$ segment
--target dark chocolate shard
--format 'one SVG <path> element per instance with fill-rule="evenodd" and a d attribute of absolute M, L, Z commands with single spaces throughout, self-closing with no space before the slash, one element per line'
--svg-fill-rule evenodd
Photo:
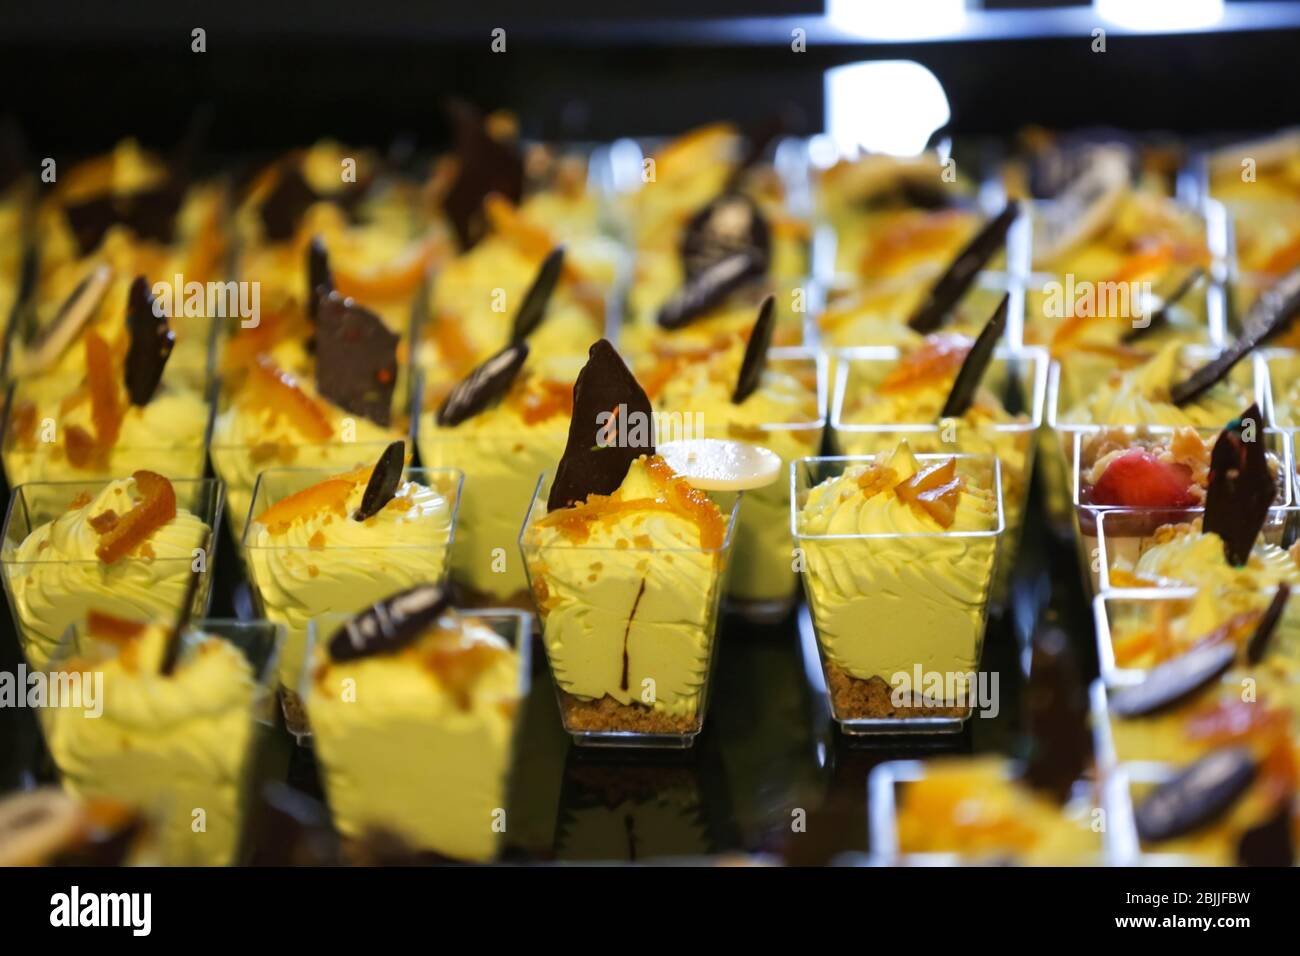
<path fill-rule="evenodd" d="M 321 299 L 317 315 L 316 350 L 316 380 L 319 393 L 343 409 L 362 416 L 383 427 L 388 427 L 392 414 L 392 397 L 396 385 L 398 335 L 390 330 L 380 317 L 347 298 L 335 293 Z"/>
<path fill-rule="evenodd" d="M 1257 867 L 1291 867 L 1295 861 L 1295 850 L 1291 815 L 1291 802 L 1289 795 L 1283 799 L 1279 799 L 1270 815 L 1261 823 L 1245 831 L 1238 840 L 1236 860 L 1238 865 Z"/>
<path fill-rule="evenodd" d="M 302 216 L 320 197 L 307 181 L 299 168 L 301 156 L 296 153 L 281 160 L 275 186 L 262 203 L 259 211 L 262 219 L 265 238 L 271 241 L 287 241 L 293 237 Z"/>
<path fill-rule="evenodd" d="M 537 328 L 544 318 L 551 298 L 562 274 L 565 254 L 563 247 L 556 247 L 545 259 L 540 267 L 537 275 L 525 295 L 523 301 L 514 318 L 510 340 L 511 344 L 521 342 Z"/>
<path fill-rule="evenodd" d="M 102 195 L 64 207 L 64 212 L 80 251 L 84 256 L 97 248 L 110 228 L 119 224 L 127 226 L 141 239 L 170 243 L 174 237 L 176 216 L 184 196 L 185 184 L 169 178 L 159 185 L 139 192 L 121 195 Z"/>
<path fill-rule="evenodd" d="M 319 235 L 311 239 L 308 251 L 308 285 L 306 298 L 308 315 L 312 322 L 317 322 L 321 301 L 336 291 L 327 253 L 323 240 Z"/>
<path fill-rule="evenodd" d="M 1033 639 L 1030 671 L 1025 700 L 1029 742 L 1025 778 L 1029 785 L 1049 795 L 1059 803 L 1066 802 L 1075 783 L 1085 772 L 1093 759 L 1085 690 L 1079 668 L 1066 635 L 1060 628 L 1049 626 L 1039 631 Z"/>
<path fill-rule="evenodd" d="M 1013 200 L 978 232 L 958 254 L 932 288 L 927 297 L 908 320 L 909 327 L 922 334 L 928 334 L 941 327 L 949 313 L 974 282 L 980 270 L 1005 243 L 1008 232 L 1019 214 L 1019 205 Z"/>
<path fill-rule="evenodd" d="M 331 660 L 340 662 L 393 652 L 414 641 L 434 625 L 451 604 L 449 592 L 440 585 L 424 584 L 381 600 L 352 618 L 329 638 L 327 648 Z"/>
<path fill-rule="evenodd" d="M 1110 699 L 1110 711 L 1119 717 L 1128 719 L 1150 715 L 1169 709 L 1182 702 L 1205 687 L 1225 672 L 1235 659 L 1237 648 L 1229 641 L 1219 641 L 1198 646 L 1151 669 L 1140 683 L 1124 687 L 1113 692 Z"/>
<path fill-rule="evenodd" d="M 1264 423 L 1258 406 L 1253 404 L 1239 418 L 1230 423 L 1219 436 L 1212 451 L 1209 477 L 1202 528 L 1205 532 L 1217 534 L 1224 542 L 1225 558 L 1235 567 L 1246 563 L 1275 498 L 1276 491 L 1263 442 Z M 1246 440 L 1248 428 L 1250 440 Z"/>
<path fill-rule="evenodd" d="M 733 404 L 741 404 L 757 389 L 766 366 L 775 325 L 775 297 L 769 294 L 763 301 L 746 347 L 736 386 L 732 398 Z"/>
<path fill-rule="evenodd" d="M 1251 665 L 1258 665 L 1267 653 L 1269 642 L 1275 633 L 1285 611 L 1290 593 L 1290 586 L 1283 581 L 1278 586 L 1271 601 L 1258 622 L 1253 633 L 1246 643 L 1245 652 L 1246 662 Z"/>
<path fill-rule="evenodd" d="M 785 117 L 779 113 L 771 113 L 744 131 L 745 149 L 729 175 L 724 192 L 732 192 L 738 188 L 746 173 L 763 159 L 772 143 L 784 133 L 787 127 Z"/>
<path fill-rule="evenodd" d="M 376 514 L 393 499 L 400 484 L 406 461 L 406 447 L 403 439 L 390 443 L 381 455 L 372 472 L 359 507 L 352 517 L 357 521 L 364 521 Z"/>
<path fill-rule="evenodd" d="M 1216 750 L 1197 761 L 1166 782 L 1157 787 L 1134 809 L 1134 820 L 1139 837 L 1144 841 L 1159 842 L 1189 833 L 1215 820 L 1235 802 L 1254 780 L 1257 770 L 1255 762 L 1249 750 L 1243 746 Z"/>
<path fill-rule="evenodd" d="M 718 262 L 737 254 L 747 254 L 766 269 L 771 256 L 771 229 L 754 199 L 740 193 L 730 192 L 718 196 L 691 218 L 684 230 L 680 251 L 687 285 Z"/>
<path fill-rule="evenodd" d="M 126 316 L 126 322 L 130 341 L 124 365 L 125 384 L 131 403 L 141 407 L 147 405 L 157 390 L 164 370 L 175 344 L 175 333 L 170 329 L 167 315 L 163 315 L 145 277 L 137 275 L 129 289 Z"/>
<path fill-rule="evenodd" d="M 1235 341 L 1209 362 L 1198 369 L 1187 379 L 1171 387 L 1171 399 L 1176 406 L 1183 406 L 1194 400 L 1227 376 L 1236 365 L 1254 349 L 1286 330 L 1300 311 L 1300 267 L 1297 267 L 1260 295 L 1242 321 L 1242 333 Z"/>
<path fill-rule="evenodd" d="M 497 404 L 507 394 L 526 360 L 530 349 L 525 342 L 518 342 L 508 346 L 490 357 L 474 369 L 450 391 L 438 410 L 436 418 L 437 424 L 444 427 L 453 427 Z"/>
<path fill-rule="evenodd" d="M 588 360 L 579 374 L 574 387 L 574 408 L 564 454 L 558 466 L 548 499 L 547 512 L 584 502 L 590 494 L 609 495 L 621 485 L 632 462 L 642 455 L 654 455 L 654 435 L 652 408 L 648 397 L 609 341 L 601 338 L 590 347 Z"/>
<path fill-rule="evenodd" d="M 443 204 L 463 250 L 471 247 L 481 239 L 486 229 L 483 208 L 484 199 L 491 193 L 498 193 L 518 205 L 522 195 L 524 178 L 523 161 L 516 149 L 493 138 L 486 130 L 483 117 L 476 108 L 461 100 L 451 98 L 446 106 L 453 128 L 457 164 L 456 175 Z"/>
<path fill-rule="evenodd" d="M 1150 316 L 1146 324 L 1141 326 L 1135 326 L 1124 333 L 1121 337 L 1121 343 L 1130 344 L 1139 341 L 1144 337 L 1167 326 L 1171 308 L 1187 295 L 1201 280 L 1205 275 L 1204 269 L 1198 265 L 1189 271 L 1167 297 L 1163 298 Z"/>
<path fill-rule="evenodd" d="M 1004 296 L 995 311 L 981 331 L 959 370 L 941 413 L 940 418 L 960 417 L 970 408 L 982 379 L 1005 332 L 1009 306 L 1009 294 Z"/>
<path fill-rule="evenodd" d="M 661 306 L 657 319 L 659 326 L 670 330 L 680 328 L 724 302 L 731 294 L 765 272 L 767 263 L 748 253 L 737 253 L 719 261 L 687 282 L 680 291 Z"/>

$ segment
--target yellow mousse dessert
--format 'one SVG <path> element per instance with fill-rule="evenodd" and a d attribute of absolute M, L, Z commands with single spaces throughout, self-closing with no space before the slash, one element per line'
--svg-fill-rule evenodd
<path fill-rule="evenodd" d="M 253 582 L 268 620 L 284 625 L 287 634 L 279 662 L 283 685 L 293 690 L 303 661 L 308 624 L 313 618 L 330 613 L 353 613 L 401 587 L 443 579 L 452 532 L 453 498 L 447 493 L 402 476 L 402 443 L 394 443 L 377 466 L 337 475 L 293 469 L 263 473 L 260 493 L 243 539 Z M 377 506 L 370 487 L 386 484 L 386 496 Z"/>
<path fill-rule="evenodd" d="M 554 676 L 564 696 L 564 721 L 569 730 L 681 733 L 698 729 L 713 647 L 717 607 L 729 540 L 728 520 L 706 494 L 690 487 L 656 455 L 635 458 L 617 489 L 610 495 L 592 495 L 574 506 L 556 508 L 525 527 L 522 546 L 544 631 L 544 640 Z"/>
<path fill-rule="evenodd" d="M 495 855 L 505 822 L 506 793 L 520 694 L 521 655 L 488 624 L 444 606 L 432 618 L 413 625 L 403 619 L 401 608 L 433 587 L 421 587 L 384 601 L 386 625 L 412 629 L 398 641 L 353 656 L 347 630 L 318 645 L 307 704 L 325 788 L 336 826 L 345 837 L 361 838 L 382 832 L 400 839 L 406 846 L 461 860 L 488 861 Z M 341 654 L 338 641 L 348 642 Z"/>
<path fill-rule="evenodd" d="M 253 768 L 257 678 L 241 649 L 219 636 L 196 632 L 180 637 L 183 647 L 173 663 L 167 663 L 171 627 L 139 624 L 91 610 L 76 655 L 56 663 L 55 672 L 102 674 L 102 712 L 94 719 L 78 708 L 50 707 L 41 712 L 47 745 L 67 789 L 83 799 L 107 798 L 161 814 L 161 849 L 167 865 L 228 865 L 237 861 L 245 809 L 246 786 Z"/>
<path fill-rule="evenodd" d="M 165 319 L 154 316 L 154 300 L 141 276 L 132 285 L 127 302 L 127 322 L 115 338 L 106 340 L 96 329 L 86 329 L 74 350 L 84 354 L 85 379 L 65 381 L 47 377 L 17 383 L 4 444 L 5 471 L 11 486 L 41 480 L 85 480 L 122 476 L 140 468 L 176 478 L 202 476 L 206 465 L 206 439 L 211 410 L 206 393 L 206 367 L 183 367 L 168 361 L 175 339 Z M 62 381 L 62 390 L 52 387 Z"/>
<path fill-rule="evenodd" d="M 130 619 L 175 618 L 186 599 L 192 574 L 205 571 L 211 559 L 212 530 L 204 519 L 177 505 L 176 492 L 169 480 L 153 472 L 137 471 L 132 477 L 111 481 L 96 493 L 82 492 L 63 514 L 35 528 L 4 559 L 24 652 L 33 668 L 43 667 L 70 625 L 81 623 L 90 607 Z"/>
<path fill-rule="evenodd" d="M 998 757 L 962 758 L 928 761 L 923 779 L 905 783 L 896 818 L 899 852 L 903 854 L 958 854 L 966 859 L 989 861 L 1008 858 L 1021 865 L 1067 865 L 1091 861 L 1100 851 L 1100 835 L 1091 828 L 1092 818 L 1084 808 L 1061 807 L 1044 794 L 1009 776 L 1005 762 Z"/>
<path fill-rule="evenodd" d="M 1213 532 L 1202 532 L 1200 518 L 1190 522 L 1163 526 L 1141 544 L 1141 551 L 1135 560 L 1125 554 L 1111 558 L 1111 546 L 1106 545 L 1111 587 L 1195 587 L 1209 589 L 1218 594 L 1270 591 L 1282 582 L 1294 588 L 1300 585 L 1300 567 L 1297 563 L 1295 547 L 1289 550 L 1263 540 L 1257 541 L 1244 564 L 1235 567 L 1226 557 L 1223 539 Z"/>
<path fill-rule="evenodd" d="M 804 578 L 837 718 L 965 714 L 966 707 L 921 706 L 910 700 L 896 710 L 890 699 L 896 674 L 912 675 L 915 668 L 952 677 L 951 685 L 964 695 L 979 665 L 987 604 L 1002 530 L 997 497 L 990 480 L 957 473 L 957 459 L 919 462 L 904 440 L 888 457 L 846 467 L 843 473 L 814 486 L 794 502 L 794 530 L 805 559 Z"/>
<path fill-rule="evenodd" d="M 710 345 L 694 348 L 667 343 L 657 344 L 638 372 L 659 418 L 660 441 L 706 437 L 733 440 L 768 448 L 780 457 L 784 479 L 791 461 L 817 453 L 825 421 L 821 411 L 818 362 L 811 354 L 766 360 L 749 392 L 736 402 L 739 381 L 750 350 L 744 335 L 719 335 Z M 789 530 L 789 482 L 781 479 L 745 494 L 738 521 L 727 591 L 729 597 L 742 602 L 784 602 L 791 598 L 798 584 L 792 565 L 793 542 Z M 762 337 L 757 325 L 749 337 Z"/>

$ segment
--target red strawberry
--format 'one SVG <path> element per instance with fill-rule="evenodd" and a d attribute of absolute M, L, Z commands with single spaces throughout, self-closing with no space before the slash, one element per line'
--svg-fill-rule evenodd
<path fill-rule="evenodd" d="M 1188 467 L 1178 464 L 1165 464 L 1147 451 L 1133 448 L 1112 460 L 1092 489 L 1089 498 L 1091 504 L 1123 507 L 1176 508 L 1193 507 L 1197 502 L 1190 492 L 1191 475 Z"/>

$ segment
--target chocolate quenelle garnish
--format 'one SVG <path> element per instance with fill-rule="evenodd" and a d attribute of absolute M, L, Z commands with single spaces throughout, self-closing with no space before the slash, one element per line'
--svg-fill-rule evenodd
<path fill-rule="evenodd" d="M 775 297 L 769 294 L 763 302 L 747 343 L 735 390 L 732 396 L 732 404 L 741 404 L 758 388 L 768 360 L 768 355 L 773 335 L 775 322 Z"/>
<path fill-rule="evenodd" d="M 908 320 L 909 327 L 918 333 L 927 334 L 939 328 L 953 307 L 972 285 L 979 271 L 1004 244 L 1011 226 L 1019 214 L 1019 204 L 1013 200 L 995 217 L 986 224 L 957 255 L 930 291 L 926 299 Z"/>
<path fill-rule="evenodd" d="M 396 386 L 398 335 L 389 329 L 379 316 L 337 293 L 331 293 L 320 300 L 317 316 L 316 345 L 316 383 L 320 395 L 349 412 L 362 416 L 383 427 L 388 427 L 392 414 L 392 397 Z"/>
<path fill-rule="evenodd" d="M 548 512 L 583 502 L 592 494 L 610 495 L 621 485 L 632 462 L 641 456 L 654 454 L 652 406 L 645 392 L 608 340 L 600 339 L 591 346 L 588 360 L 579 374 L 574 387 L 574 406 L 565 450 L 556 472 L 547 503 Z M 602 434 L 622 415 L 630 422 L 644 422 L 644 427 L 628 427 L 626 443 L 602 441 Z"/>
<path fill-rule="evenodd" d="M 364 521 L 376 514 L 393 499 L 400 483 L 406 460 L 406 448 L 404 440 L 398 440 L 389 444 L 380 457 L 372 471 L 359 507 L 352 517 L 357 521 Z"/>
<path fill-rule="evenodd" d="M 487 359 L 473 370 L 449 392 L 439 408 L 436 417 L 437 424 L 444 427 L 455 426 L 494 406 L 504 398 L 527 359 L 530 347 L 521 340 L 508 346 Z"/>
<path fill-rule="evenodd" d="M 327 647 L 330 658 L 337 662 L 352 660 L 397 650 L 415 640 L 433 625 L 450 605 L 450 597 L 446 589 L 439 585 L 425 584 L 393 595 L 380 601 L 353 617 L 329 638 Z"/>
<path fill-rule="evenodd" d="M 1110 711 L 1122 718 L 1133 718 L 1157 713 L 1168 709 L 1192 696 L 1226 671 L 1236 658 L 1236 648 L 1227 640 L 1198 646 L 1151 669 L 1140 683 L 1115 690 L 1110 699 Z"/>
<path fill-rule="evenodd" d="M 991 362 L 995 350 L 1005 331 L 1009 305 L 1009 294 L 1004 296 L 993 314 L 985 325 L 962 363 L 939 418 L 961 417 L 970 407 L 981 381 Z"/>
<path fill-rule="evenodd" d="M 167 316 L 162 313 L 144 276 L 136 276 L 129 290 L 126 317 L 129 345 L 124 365 L 125 385 L 132 404 L 139 407 L 147 405 L 156 392 L 166 365 L 175 345 L 175 333 L 170 329 Z"/>
<path fill-rule="evenodd" d="M 1283 615 L 1290 595 L 1290 587 L 1285 581 L 1278 585 L 1273 597 L 1257 624 L 1253 633 L 1246 643 L 1245 650 L 1245 661 L 1252 666 L 1258 664 L 1263 660 L 1272 637 L 1275 633 Z"/>
<path fill-rule="evenodd" d="M 1253 350 L 1287 329 L 1300 311 L 1300 267 L 1297 267 L 1260 295 L 1243 320 L 1242 334 L 1215 358 L 1198 369 L 1187 379 L 1171 387 L 1171 399 L 1176 406 L 1183 406 L 1194 400 L 1227 376 L 1236 365 Z"/>
<path fill-rule="evenodd" d="M 1196 761 L 1173 778 L 1157 787 L 1134 810 L 1134 820 L 1138 834 L 1143 840 L 1158 842 L 1186 834 L 1216 819 L 1232 805 L 1250 785 L 1256 776 L 1257 768 L 1250 751 L 1242 746 L 1217 750 Z"/>
<path fill-rule="evenodd" d="M 1229 563 L 1238 567 L 1245 565 L 1274 500 L 1276 491 L 1261 437 L 1263 421 L 1257 404 L 1252 404 L 1239 418 L 1228 424 L 1218 438 L 1212 451 L 1202 527 L 1204 532 L 1217 534 L 1223 541 L 1225 556 Z M 1249 441 L 1245 433 L 1248 427 L 1251 432 Z"/>
<path fill-rule="evenodd" d="M 551 299 L 563 271 L 565 252 L 562 246 L 552 250 L 543 261 L 533 282 L 525 294 L 521 305 L 514 318 L 510 339 L 511 344 L 523 341 L 539 326 L 545 317 Z"/>
<path fill-rule="evenodd" d="M 692 279 L 660 308 L 657 319 L 659 326 L 669 330 L 681 328 L 721 304 L 734 292 L 765 272 L 766 263 L 748 251 L 731 255 L 711 265 Z"/>

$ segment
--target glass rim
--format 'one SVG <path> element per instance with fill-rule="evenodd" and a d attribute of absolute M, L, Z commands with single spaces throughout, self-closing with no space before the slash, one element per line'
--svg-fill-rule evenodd
<path fill-rule="evenodd" d="M 461 469 L 447 466 L 431 468 L 406 466 L 401 473 L 404 480 L 416 481 L 416 476 L 440 474 L 455 478 L 452 492 L 448 495 L 449 517 L 447 541 L 404 545 L 379 544 L 369 545 L 331 546 L 327 544 L 319 548 L 312 548 L 308 545 L 262 545 L 250 543 L 247 539 L 257 525 L 254 515 L 265 478 L 269 475 L 322 475 L 326 479 L 337 476 L 341 473 L 329 468 L 289 468 L 267 469 L 259 473 L 252 489 L 248 513 L 238 545 L 248 551 L 267 552 L 271 551 L 284 552 L 297 551 L 355 553 L 379 551 L 408 552 L 421 552 L 433 550 L 449 551 L 454 543 L 465 475 Z M 431 490 L 435 490 L 431 484 L 419 482 Z"/>
<path fill-rule="evenodd" d="M 842 420 L 843 406 L 847 393 L 851 365 L 855 363 L 897 363 L 903 350 L 897 346 L 858 346 L 831 350 L 837 364 L 830 420 L 831 430 L 849 433 L 868 433 L 905 431 L 923 433 L 943 430 L 942 422 L 847 423 Z M 1031 364 L 1032 406 L 1028 421 L 993 422 L 978 426 L 977 431 L 1013 434 L 1036 431 L 1042 425 L 1050 359 L 1047 350 L 1039 346 L 1009 345 L 1002 343 L 995 348 L 993 359 L 1009 364 L 1023 360 Z"/>
<path fill-rule="evenodd" d="M 618 548 L 612 545 L 595 546 L 583 544 L 554 543 L 547 545 L 526 543 L 525 538 L 530 528 L 535 524 L 534 515 L 539 505 L 545 506 L 542 494 L 548 480 L 554 477 L 550 470 L 541 473 L 537 481 L 516 542 L 524 554 L 539 553 L 544 550 L 561 549 L 568 551 L 583 551 L 595 553 L 638 554 L 664 553 L 669 554 L 725 554 L 730 551 L 738 521 L 740 505 L 744 492 L 720 492 L 720 494 L 735 494 L 736 498 L 728 512 L 719 509 L 727 518 L 723 542 L 717 548 L 689 547 L 674 548 L 629 546 L 625 548 Z"/>
<path fill-rule="evenodd" d="M 798 528 L 799 513 L 798 498 L 799 467 L 811 472 L 812 465 L 830 462 L 861 463 L 874 463 L 879 456 L 874 455 L 815 456 L 798 459 L 790 463 L 791 534 L 796 541 L 897 540 L 945 539 L 958 538 L 997 538 L 1005 531 L 1005 520 L 1001 476 L 1001 463 L 997 455 L 986 453 L 923 453 L 914 455 L 918 462 L 953 459 L 991 462 L 993 469 L 993 489 L 996 506 L 996 526 L 986 530 L 923 532 L 880 532 L 813 535 L 800 532 Z"/>

